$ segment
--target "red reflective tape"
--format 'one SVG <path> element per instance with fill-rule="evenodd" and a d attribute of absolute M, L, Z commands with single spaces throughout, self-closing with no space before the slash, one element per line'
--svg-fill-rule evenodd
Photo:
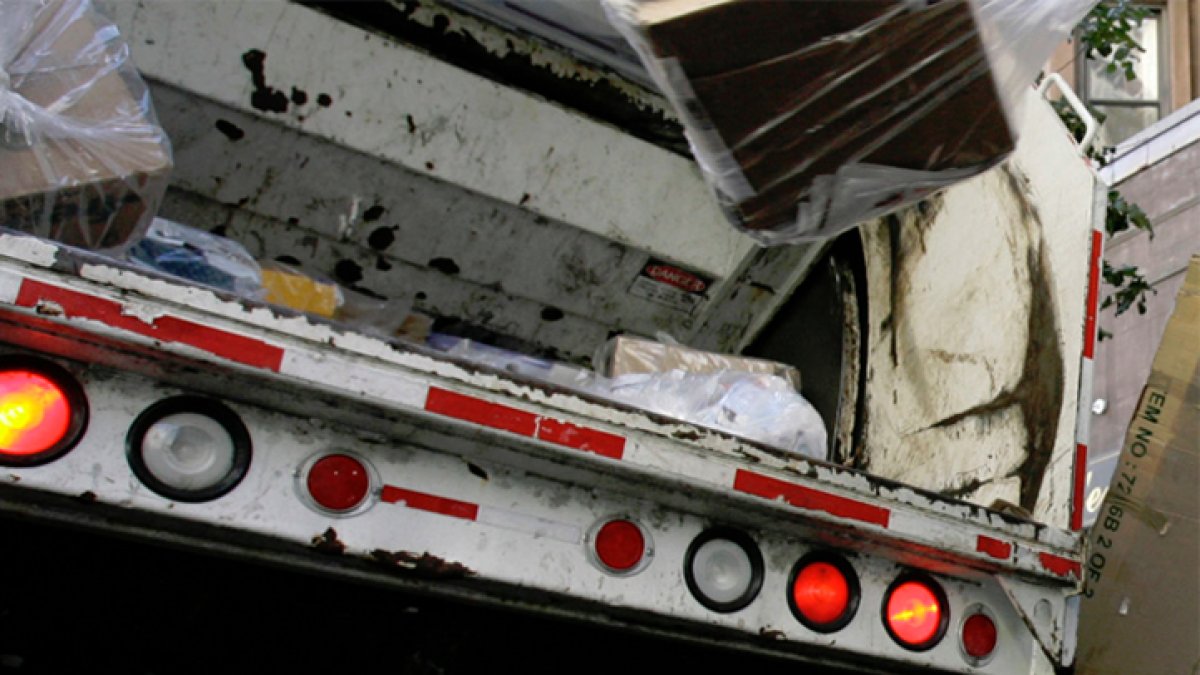
<path fill-rule="evenodd" d="M 427 411 L 501 430 L 535 438 L 559 445 L 616 459 L 622 458 L 626 442 L 625 438 L 614 434 L 545 417 L 523 410 L 430 386 L 425 405 Z"/>
<path fill-rule="evenodd" d="M 982 535 L 977 536 L 977 552 L 983 553 L 999 560 L 1008 560 L 1011 558 L 1013 547 L 1011 543 L 1006 542 Z"/>
<path fill-rule="evenodd" d="M 889 526 L 890 510 L 832 494 L 798 485 L 745 470 L 739 469 L 736 474 L 734 484 L 736 490 L 773 500 L 781 498 L 790 505 L 806 509 L 823 511 L 832 515 L 878 525 L 885 528 Z"/>
<path fill-rule="evenodd" d="M 382 491 L 381 500 L 386 503 L 396 503 L 403 502 L 407 507 L 464 519 L 474 521 L 477 517 L 479 509 L 478 505 L 425 493 L 409 490 L 385 484 Z"/>
<path fill-rule="evenodd" d="M 535 414 L 507 406 L 482 400 L 435 387 L 430 386 L 425 405 L 425 410 L 457 419 L 526 436 L 532 436 L 536 433 L 538 419 Z"/>
<path fill-rule="evenodd" d="M 1054 574 L 1061 577 L 1072 576 L 1076 578 L 1081 578 L 1081 563 L 1077 561 L 1046 553 L 1039 553 L 1039 559 L 1042 567 Z"/>
<path fill-rule="evenodd" d="M 625 438 L 617 435 L 548 418 L 540 418 L 537 437 L 542 440 L 580 450 L 597 454 L 614 459 L 622 459 L 626 442 Z"/>
<path fill-rule="evenodd" d="M 1083 444 L 1077 444 L 1073 470 L 1074 471 L 1071 519 L 1071 530 L 1080 531 L 1083 526 L 1083 517 L 1086 506 L 1085 501 L 1085 486 L 1087 470 L 1087 446 Z"/>
<path fill-rule="evenodd" d="M 161 341 L 185 344 L 234 362 L 278 372 L 282 362 L 284 351 L 263 341 L 227 332 L 193 322 L 166 315 L 154 317 L 148 321 L 124 313 L 124 307 L 118 302 L 25 278 L 21 284 L 16 303 L 20 307 L 36 308 L 42 303 L 53 303 L 60 307 L 65 317 L 95 320 L 109 326 Z"/>
<path fill-rule="evenodd" d="M 1097 322 L 1102 261 L 1101 260 L 1103 241 L 1103 233 L 1095 229 L 1092 234 L 1091 257 L 1086 311 L 1084 357 L 1090 359 L 1094 358 L 1097 333 Z"/>

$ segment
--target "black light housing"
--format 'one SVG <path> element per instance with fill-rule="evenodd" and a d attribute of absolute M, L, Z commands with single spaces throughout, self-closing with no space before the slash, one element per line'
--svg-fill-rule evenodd
<path fill-rule="evenodd" d="M 846 559 L 832 552 L 816 551 L 805 555 L 794 565 L 789 576 L 788 591 L 788 604 L 793 614 L 804 626 L 818 633 L 832 633 L 845 627 L 856 614 L 861 596 L 861 591 L 857 573 Z"/>
<path fill-rule="evenodd" d="M 907 572 L 898 577 L 888 588 L 884 595 L 881 610 L 883 624 L 890 637 L 900 646 L 914 652 L 926 651 L 939 644 L 946 634 L 950 619 L 950 610 L 947 597 L 941 586 L 930 576 L 917 572 Z"/>
<path fill-rule="evenodd" d="M 249 468 L 252 452 L 249 432 L 237 414 L 221 402 L 208 398 L 184 395 L 166 399 L 151 406 L 141 413 L 128 430 L 126 442 L 127 461 L 137 478 L 155 493 L 172 500 L 191 503 L 210 501 L 228 493 L 243 479 Z"/>
<path fill-rule="evenodd" d="M 75 447 L 86 429 L 89 417 L 88 404 L 83 388 L 75 377 L 63 367 L 45 359 L 24 355 L 0 355 L 0 465 L 19 467 L 37 466 L 53 461 Z"/>
<path fill-rule="evenodd" d="M 725 527 L 715 527 L 701 533 L 689 546 L 684 559 L 684 574 L 686 583 L 693 596 L 705 607 L 718 613 L 731 613 L 742 609 L 750 604 L 757 596 L 762 587 L 764 572 L 762 555 L 754 541 L 745 532 Z"/>

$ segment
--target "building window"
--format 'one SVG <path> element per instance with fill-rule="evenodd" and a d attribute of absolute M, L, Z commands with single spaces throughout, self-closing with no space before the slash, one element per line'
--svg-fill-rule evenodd
<path fill-rule="evenodd" d="M 1139 53 L 1135 67 L 1136 79 L 1128 81 L 1123 71 L 1107 72 L 1108 61 L 1099 59 L 1080 59 L 1083 94 L 1090 105 L 1107 117 L 1100 129 L 1098 143 L 1099 147 L 1114 146 L 1156 122 L 1166 113 L 1169 97 L 1165 59 L 1166 51 L 1164 28 L 1164 14 L 1160 11 L 1152 11 L 1135 31 L 1135 38 L 1145 51 Z"/>

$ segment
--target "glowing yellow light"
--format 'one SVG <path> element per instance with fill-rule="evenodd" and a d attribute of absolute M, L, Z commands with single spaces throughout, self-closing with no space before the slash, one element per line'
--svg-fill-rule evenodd
<path fill-rule="evenodd" d="M 69 421 L 69 408 L 62 391 L 52 384 L 39 376 L 21 372 L 10 373 L 0 383 L 0 451 L 10 454 L 25 454 L 37 452 L 54 445 L 66 432 Z"/>
<path fill-rule="evenodd" d="M 918 604 L 906 609 L 894 613 L 891 617 L 893 621 L 912 622 L 914 621 L 919 622 L 924 621 L 927 615 L 935 617 L 939 611 L 937 604 L 922 605 L 924 604 Z"/>

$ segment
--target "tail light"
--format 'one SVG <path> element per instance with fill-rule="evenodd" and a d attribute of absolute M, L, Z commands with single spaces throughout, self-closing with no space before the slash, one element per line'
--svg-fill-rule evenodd
<path fill-rule="evenodd" d="M 588 537 L 589 546 L 594 561 L 605 571 L 611 574 L 625 576 L 635 574 L 647 565 L 652 554 L 649 537 L 645 530 L 635 522 L 627 519 L 617 518 L 602 521 L 593 528 Z"/>
<path fill-rule="evenodd" d="M 74 377 L 64 369 L 48 361 L 20 356 L 0 356 L 0 464 L 12 466 L 32 466 L 50 462 L 74 447 L 86 428 L 88 417 L 87 401 L 82 388 Z"/>
<path fill-rule="evenodd" d="M 949 608 L 945 593 L 937 583 L 924 575 L 908 574 L 900 577 L 888 588 L 883 600 L 883 622 L 888 633 L 900 646 L 912 651 L 925 651 L 939 643 L 945 634 L 949 620 Z"/>
<path fill-rule="evenodd" d="M 974 666 L 980 666 L 987 662 L 993 654 L 998 643 L 998 632 L 996 624 L 991 615 L 981 606 L 976 606 L 967 610 L 967 617 L 962 624 L 960 636 L 960 645 L 969 663 Z"/>
<path fill-rule="evenodd" d="M 200 502 L 213 500 L 229 492 L 242 480 L 248 470 L 251 458 L 251 443 L 249 433 L 237 414 L 220 402 L 195 396 L 180 396 L 156 403 L 139 415 L 128 432 L 126 442 L 127 458 L 132 470 L 142 483 L 158 494 L 169 499 L 186 502 Z"/>
<path fill-rule="evenodd" d="M 788 601 L 792 612 L 801 623 L 815 632 L 828 633 L 836 631 L 847 625 L 855 615 L 859 604 L 860 590 L 857 574 L 845 559 L 832 553 L 816 552 L 804 556 L 794 567 L 790 576 Z"/>
<path fill-rule="evenodd" d="M 691 543 L 686 554 L 684 565 L 685 580 L 690 591 L 701 604 L 714 611 L 724 613 L 735 612 L 749 605 L 757 597 L 763 582 L 763 559 L 757 546 L 751 538 L 742 532 L 727 528 L 713 528 L 702 533 Z"/>
<path fill-rule="evenodd" d="M 369 498 L 376 483 L 373 471 L 364 461 L 351 453 L 337 452 L 312 458 L 301 472 L 303 486 L 302 491 L 319 510 L 332 514 L 347 515 L 359 512 L 369 506 Z"/>

